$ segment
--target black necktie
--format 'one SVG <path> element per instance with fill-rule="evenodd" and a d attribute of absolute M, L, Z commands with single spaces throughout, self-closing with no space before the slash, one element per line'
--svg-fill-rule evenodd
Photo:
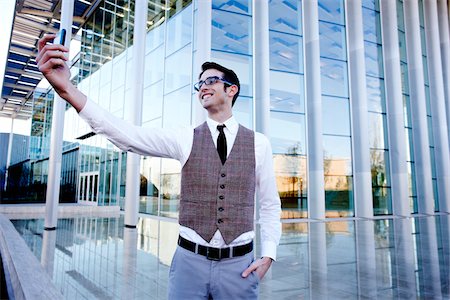
<path fill-rule="evenodd" d="M 221 160 L 222 164 L 224 164 L 226 160 L 227 156 L 227 147 L 226 138 L 223 130 L 225 126 L 226 125 L 218 125 L 217 128 L 219 131 L 219 135 L 217 139 L 217 150 Z"/>

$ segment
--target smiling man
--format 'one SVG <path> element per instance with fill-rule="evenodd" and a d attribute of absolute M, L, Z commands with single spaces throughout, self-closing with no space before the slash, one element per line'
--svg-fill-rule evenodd
<path fill-rule="evenodd" d="M 182 166 L 181 190 L 179 220 L 180 228 L 178 244 L 170 269 L 168 293 L 169 299 L 257 299 L 259 282 L 264 276 L 276 258 L 276 249 L 281 235 L 280 216 L 280 201 L 276 187 L 270 143 L 266 137 L 239 124 L 233 116 L 232 107 L 239 95 L 240 83 L 234 71 L 212 62 L 203 63 L 198 83 L 194 84 L 200 103 L 208 112 L 208 119 L 197 128 L 163 129 L 149 129 L 132 125 L 112 115 L 91 101 L 71 84 L 64 54 L 68 49 L 61 45 L 47 44 L 55 35 L 47 35 L 39 41 L 38 65 L 40 70 L 61 97 L 71 104 L 88 123 L 96 133 L 103 134 L 114 144 L 124 151 L 129 151 L 142 155 L 178 159 Z M 259 201 L 259 221 L 261 228 L 261 258 L 254 258 L 254 228 L 255 194 Z"/>

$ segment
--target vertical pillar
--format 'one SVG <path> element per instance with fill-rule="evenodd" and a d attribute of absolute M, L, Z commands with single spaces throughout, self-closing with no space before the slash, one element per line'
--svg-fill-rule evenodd
<path fill-rule="evenodd" d="M 7 187 L 8 178 L 9 172 L 9 168 L 11 161 L 12 148 L 14 131 L 13 132 L 14 126 L 14 118 L 11 118 L 11 122 L 10 133 L 8 139 L 7 159 L 6 166 L 5 174 L 4 191 L 6 191 Z"/>
<path fill-rule="evenodd" d="M 42 241 L 41 260 L 41 265 L 42 265 L 44 269 L 50 277 L 51 278 L 53 278 L 54 268 L 55 255 L 56 241 L 56 231 L 54 230 L 44 230 L 43 235 Z"/>
<path fill-rule="evenodd" d="M 322 116 L 322 106 L 321 87 L 320 64 L 319 24 L 318 13 L 318 0 L 304 0 L 303 5 L 304 50 L 305 85 L 306 87 L 306 108 L 307 132 L 308 184 L 308 202 L 309 218 L 314 218 L 321 219 L 325 218 L 324 170 L 323 159 Z"/>
<path fill-rule="evenodd" d="M 327 252 L 326 224 L 323 222 L 309 222 L 309 255 L 310 287 L 310 299 L 328 299 L 328 284 Z"/>
<path fill-rule="evenodd" d="M 212 12 L 212 0 L 195 0 L 195 6 L 194 17 L 195 15 L 194 36 L 195 49 L 194 56 L 193 71 L 194 81 L 197 81 L 197 77 L 200 72 L 200 65 L 207 61 L 210 61 L 211 57 Z M 193 97 L 193 107 L 192 111 L 194 115 L 192 118 L 194 127 L 204 122 L 206 119 L 207 114 L 205 109 L 200 104 L 197 97 L 197 92 Z"/>
<path fill-rule="evenodd" d="M 261 1 L 253 0 L 253 34 L 254 38 L 253 43 L 253 67 L 255 110 L 255 130 L 269 136 L 270 106 L 270 62 L 269 39 L 269 5 L 268 1 Z"/>
<path fill-rule="evenodd" d="M 406 159 L 407 150 L 405 142 L 405 132 L 403 114 L 403 101 L 400 62 L 400 55 L 398 34 L 396 1 L 386 0 L 380 0 L 381 19 L 385 80 L 388 129 L 389 155 L 391 167 L 391 173 L 393 208 L 393 215 L 399 215 L 406 216 L 410 215 L 408 191 L 408 179 Z"/>
<path fill-rule="evenodd" d="M 348 40 L 347 44 L 349 56 L 349 68 L 350 94 L 352 125 L 353 151 L 353 163 L 354 169 L 353 174 L 354 186 L 355 216 L 360 217 L 369 218 L 373 217 L 373 209 L 370 155 L 369 136 L 367 94 L 364 43 L 363 30 L 362 7 L 361 0 L 346 1 L 347 30 Z"/>
<path fill-rule="evenodd" d="M 450 45 L 449 12 L 448 7 L 447 0 L 438 0 L 438 18 L 439 22 L 440 44 L 442 59 L 442 65 L 444 85 L 445 98 L 446 108 L 446 114 L 447 124 L 450 124 Z M 449 141 L 450 146 L 450 125 L 447 129 L 447 134 Z"/>
<path fill-rule="evenodd" d="M 435 151 L 435 158 L 438 163 L 436 165 L 437 185 L 439 200 L 439 212 L 450 212 L 450 162 L 447 123 L 445 112 L 445 104 L 444 85 L 442 73 L 443 73 L 441 61 L 439 31 L 439 27 L 437 18 L 438 14 L 436 1 L 423 1 L 424 7 L 425 32 L 430 89 L 432 118 L 432 123 Z"/>
<path fill-rule="evenodd" d="M 133 100 L 131 103 L 130 116 L 129 121 L 135 125 L 141 125 L 142 121 L 142 106 L 144 79 L 145 54 L 146 29 L 148 10 L 148 0 L 136 1 L 135 6 L 134 32 L 133 41 L 133 73 L 131 77 L 132 83 L 131 89 L 132 89 Z M 140 173 L 140 155 L 129 152 L 127 154 L 126 180 L 125 201 L 125 214 L 124 223 L 126 227 L 136 227 L 138 219 L 139 201 Z"/>
<path fill-rule="evenodd" d="M 122 295 L 122 299 L 135 299 L 137 295 L 136 290 L 137 266 L 137 247 L 138 233 L 136 228 L 124 228 L 123 235 L 123 266 L 122 273 L 123 271 Z"/>
<path fill-rule="evenodd" d="M 48 176 L 46 196 L 46 203 L 44 227 L 47 230 L 51 230 L 56 229 L 57 219 L 57 210 L 59 201 L 60 183 L 61 171 L 62 151 L 63 135 L 65 111 L 66 103 L 59 95 L 55 94 L 53 104 L 52 125 L 51 130 L 50 151 L 48 167 Z M 66 29 L 66 35 L 65 46 L 69 48 L 72 32 L 72 25 L 74 4 L 74 0 L 63 0 L 61 6 L 61 18 L 60 29 Z"/>
<path fill-rule="evenodd" d="M 418 209 L 418 213 L 430 214 L 434 213 L 434 207 L 432 199 L 433 192 L 431 166 L 428 132 L 428 126 L 425 89 L 424 80 L 424 72 L 422 58 L 421 40 L 418 1 L 404 1 L 404 17 L 405 23 L 406 43 L 408 62 L 408 70 L 411 112 L 412 135 L 416 176 L 416 182 Z"/>

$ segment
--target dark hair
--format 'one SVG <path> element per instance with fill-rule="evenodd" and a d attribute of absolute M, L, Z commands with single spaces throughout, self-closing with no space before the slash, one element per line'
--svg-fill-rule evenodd
<path fill-rule="evenodd" d="M 240 89 L 240 83 L 238 78 L 236 74 L 233 70 L 226 68 L 225 67 L 214 62 L 206 62 L 201 65 L 202 70 L 200 74 L 199 75 L 199 79 L 206 70 L 213 69 L 217 70 L 223 73 L 223 79 L 237 86 L 238 87 L 238 91 L 237 92 L 234 96 L 232 102 L 232 107 L 239 95 Z M 227 85 L 230 86 L 228 84 L 225 84 L 225 88 Z"/>

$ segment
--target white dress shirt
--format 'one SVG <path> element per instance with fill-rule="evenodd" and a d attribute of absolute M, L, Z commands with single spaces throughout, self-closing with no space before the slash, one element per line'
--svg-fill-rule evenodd
<path fill-rule="evenodd" d="M 193 127 L 180 127 L 175 129 L 145 128 L 133 125 L 113 115 L 100 107 L 92 101 L 88 100 L 85 106 L 79 114 L 92 128 L 96 133 L 105 135 L 111 142 L 123 151 L 130 151 L 141 155 L 177 159 L 183 167 L 190 155 L 193 143 Z M 256 196 L 259 201 L 259 222 L 261 230 L 261 255 L 276 259 L 276 248 L 279 242 L 281 234 L 281 228 L 280 217 L 281 209 L 279 196 L 277 190 L 273 167 L 272 151 L 268 139 L 262 134 L 255 132 L 256 188 Z M 202 245 L 216 247 L 236 246 L 248 243 L 254 239 L 255 235 L 254 231 L 243 233 L 227 246 L 218 229 L 209 243 L 202 238 L 191 228 L 180 226 L 180 235 L 189 240 Z M 230 153 L 236 137 L 239 125 L 235 118 L 231 117 L 223 124 L 227 125 L 224 130 L 227 141 L 227 157 Z M 219 132 L 217 128 L 218 122 L 208 118 L 207 123 L 212 135 L 215 146 Z"/>

